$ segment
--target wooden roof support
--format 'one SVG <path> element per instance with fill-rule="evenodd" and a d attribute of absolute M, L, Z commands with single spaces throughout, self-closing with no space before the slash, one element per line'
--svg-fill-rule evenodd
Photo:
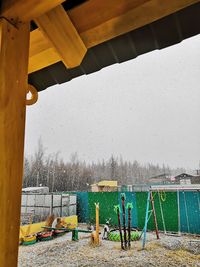
<path fill-rule="evenodd" d="M 68 15 L 81 37 L 86 47 L 89 48 L 108 40 L 125 33 L 143 26 L 193 4 L 199 2 L 199 0 L 175 0 L 171 1 L 167 0 L 110 0 L 109 1 L 103 0 L 94 0 L 90 1 L 87 1 L 81 5 L 68 11 Z M 52 48 L 51 44 L 43 41 L 44 37 L 40 34 L 37 29 L 31 33 L 30 51 L 31 55 L 29 65 L 29 72 L 32 72 L 48 66 L 59 61 L 59 56 L 54 51 L 52 55 Z M 34 44 L 34 39 L 39 38 L 41 46 L 37 48 Z M 93 11 L 98 10 L 98 13 Z M 40 62 L 37 66 L 37 61 Z M 48 58 L 50 58 L 50 63 L 48 59 Z M 41 58 L 41 61 L 38 59 Z"/>
<path fill-rule="evenodd" d="M 28 72 L 30 73 L 55 63 L 61 61 L 61 58 L 52 45 L 50 41 L 46 38 L 45 37 L 41 31 L 37 29 L 31 32 L 30 39 L 31 48 L 29 51 L 29 65 Z"/>
<path fill-rule="evenodd" d="M 148 0 L 150 1 L 139 0 L 136 2 L 143 2 L 142 4 L 132 8 L 132 9 L 128 8 L 127 2 L 122 0 L 117 0 L 123 4 L 124 8 L 125 9 L 121 8 L 121 14 L 116 16 L 116 9 L 114 15 L 110 9 L 113 18 L 107 20 L 105 15 L 105 21 L 98 25 L 93 24 L 91 23 L 89 28 L 80 32 L 81 37 L 88 48 L 94 46 L 98 44 L 106 41 L 120 35 L 141 27 L 152 22 L 162 18 L 177 11 L 195 3 L 199 2 L 199 0 L 175 0 L 171 1 L 167 0 Z M 99 14 L 103 14 L 103 9 L 106 8 L 105 6 L 97 10 Z M 81 24 L 79 26 L 79 20 L 77 20 L 77 25 L 76 25 L 78 32 Z M 87 16 L 88 22 L 91 18 Z M 84 13 L 85 14 L 88 9 L 88 6 Z M 106 2 L 110 1 L 104 1 L 106 6 Z M 98 2 L 102 0 L 96 0 Z M 73 17 L 73 12 L 71 14 Z"/>
<path fill-rule="evenodd" d="M 65 0 L 14 0 L 3 0 L 1 6 L 1 16 L 3 15 L 4 16 L 8 19 L 18 20 L 20 21 L 27 22 L 47 12 L 58 5 L 65 1 Z"/>
<path fill-rule="evenodd" d="M 28 55 L 29 45 L 29 23 L 18 25 L 18 29 L 13 26 L 7 21 L 4 19 L 0 19 L 0 174 L 0 258 L 0 267 L 17 267 L 17 262 L 19 235 L 20 216 L 23 167 L 24 140 L 25 116 L 27 84 Z"/>
<path fill-rule="evenodd" d="M 55 49 L 58 54 L 66 67 L 71 68 L 78 66 L 82 61 L 87 49 L 80 37 L 78 33 L 67 14 L 62 6 L 60 5 L 39 17 L 35 21 L 39 28 L 43 33 Z"/>

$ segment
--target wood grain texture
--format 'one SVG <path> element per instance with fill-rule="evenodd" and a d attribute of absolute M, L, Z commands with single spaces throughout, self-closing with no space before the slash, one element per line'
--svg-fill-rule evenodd
<path fill-rule="evenodd" d="M 55 63 L 61 61 L 61 58 L 52 45 L 40 30 L 36 30 L 32 32 L 31 31 L 30 40 L 31 48 L 29 52 L 29 64 L 28 73 L 30 73 L 38 70 Z"/>
<path fill-rule="evenodd" d="M 29 24 L 23 24 L 17 29 L 9 24 L 6 20 L 2 19 L 0 21 L 0 267 L 13 267 L 17 266 L 17 262 L 19 235 L 20 214 L 23 167 L 24 139 L 25 117 L 25 108 L 27 85 L 28 53 L 29 47 Z"/>
<path fill-rule="evenodd" d="M 1 14 L 9 19 L 13 18 L 12 19 L 21 21 L 26 22 L 31 20 L 47 12 L 58 5 L 65 1 L 66 0 L 3 0 L 2 3 L 1 10 Z"/>
<path fill-rule="evenodd" d="M 71 20 L 81 37 L 86 47 L 89 48 L 128 32 L 143 26 L 193 4 L 199 2 L 199 0 L 175 0 L 171 1 L 167 0 L 113 0 L 106 1 L 102 0 L 91 0 L 93 1 L 88 1 L 81 5 L 69 11 L 68 14 Z M 35 71 L 43 68 L 59 61 L 59 56 L 50 50 L 52 47 L 50 43 L 43 40 L 45 38 L 40 34 L 38 34 L 38 29 L 37 29 L 31 33 L 30 53 L 33 54 L 30 59 L 29 66 L 29 72 Z M 36 40 L 41 44 L 37 48 L 34 42 L 32 35 L 38 35 L 40 37 Z M 39 59 L 41 56 L 41 63 L 39 63 Z M 51 59 L 49 63 L 48 57 Z"/>
<path fill-rule="evenodd" d="M 175 0 L 171 1 L 167 0 L 150 0 L 140 5 L 135 8 L 126 10 L 120 15 L 112 18 L 112 19 L 105 21 L 99 25 L 91 28 L 83 32 L 80 32 L 80 35 L 85 44 L 87 48 L 89 48 L 123 34 L 153 22 L 180 10 L 186 7 L 195 3 L 199 2 L 199 0 Z M 77 29 L 79 32 L 79 28 L 77 24 Z M 123 2 L 126 3 L 126 1 Z"/>
<path fill-rule="evenodd" d="M 131 10 L 136 8 L 149 1 L 150 0 L 111 0 L 107 1 L 103 0 L 95 0 L 91 1 L 87 1 L 83 4 L 78 6 L 75 8 L 68 11 L 69 16 L 77 29 L 80 33 L 84 32 L 101 24 L 116 17 L 118 17 L 125 13 L 126 13 Z"/>
<path fill-rule="evenodd" d="M 78 66 L 82 61 L 87 49 L 80 37 L 78 33 L 67 14 L 62 6 L 60 5 L 41 16 L 36 19 L 35 21 L 39 28 L 43 33 L 49 41 L 59 55 L 66 67 L 71 68 Z"/>

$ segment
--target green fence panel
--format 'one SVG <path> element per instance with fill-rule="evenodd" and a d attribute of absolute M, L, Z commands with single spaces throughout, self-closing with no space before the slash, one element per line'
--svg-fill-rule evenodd
<path fill-rule="evenodd" d="M 138 218 L 137 214 L 136 197 L 136 193 L 134 192 L 123 192 L 125 195 L 125 208 L 127 204 L 128 203 L 132 203 L 133 207 L 131 211 L 131 227 L 137 228 L 138 226 Z M 118 195 L 118 201 L 120 205 L 121 210 L 122 212 L 121 197 L 122 192 L 119 192 Z M 128 225 L 128 212 L 126 208 L 126 225 Z M 122 220 L 122 215 L 121 217 L 121 222 Z"/>
<path fill-rule="evenodd" d="M 147 192 L 136 192 L 136 200 L 137 212 L 138 220 L 137 218 L 138 224 L 138 228 L 143 229 L 145 221 L 145 216 L 147 200 Z"/>
<path fill-rule="evenodd" d="M 200 192 L 179 192 L 180 206 L 180 218 L 181 228 L 181 232 L 186 232 L 194 234 L 200 234 Z"/>
<path fill-rule="evenodd" d="M 177 197 L 177 193 L 175 192 L 169 192 L 163 193 L 163 194 L 159 202 L 159 197 L 158 193 L 153 192 L 154 199 L 154 203 L 156 214 L 158 226 L 159 231 L 160 230 L 164 230 L 162 217 L 161 214 L 161 209 L 163 212 L 163 216 L 166 229 L 166 231 L 174 232 L 178 232 L 178 212 Z M 145 216 L 147 200 L 147 192 L 137 192 L 136 195 L 137 208 L 138 218 L 138 227 L 142 229 L 143 229 L 145 220 Z M 155 230 L 154 221 L 153 222 L 153 217 L 152 215 L 148 223 L 148 229 L 151 230 Z M 150 204 L 150 208 L 151 210 L 151 206 Z M 163 199 L 164 201 L 161 200 Z"/>
<path fill-rule="evenodd" d="M 166 230 L 167 231 L 174 232 L 178 232 L 178 210 L 177 197 L 177 193 L 175 192 L 168 192 L 164 193 L 152 193 L 155 194 L 155 207 L 159 230 L 164 230 L 163 227 L 163 223 L 161 213 L 161 209 L 162 207 L 163 212 L 163 216 L 165 224 Z M 159 200 L 159 195 L 157 194 L 160 194 L 160 203 Z M 153 230 L 155 227 L 151 226 Z"/>
<path fill-rule="evenodd" d="M 78 192 L 76 193 L 77 195 L 77 208 L 78 222 L 84 223 L 88 223 L 89 219 L 88 202 L 88 192 Z"/>
<path fill-rule="evenodd" d="M 91 223 L 95 223 L 95 203 L 99 203 L 99 209 L 100 219 L 99 217 L 100 224 L 105 224 L 106 220 L 110 218 L 111 218 L 110 223 L 113 225 L 117 225 L 117 216 L 115 212 L 114 211 L 114 205 L 117 205 L 118 203 L 118 192 L 89 192 L 88 195 L 89 218 Z"/>

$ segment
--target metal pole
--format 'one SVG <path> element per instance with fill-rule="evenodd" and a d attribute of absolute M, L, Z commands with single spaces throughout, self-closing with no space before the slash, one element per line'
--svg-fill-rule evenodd
<path fill-rule="evenodd" d="M 145 222 L 144 231 L 144 235 L 142 245 L 142 249 L 146 248 L 145 247 L 146 239 L 146 235 L 148 220 L 148 216 L 149 208 L 150 196 L 150 192 L 148 192 L 147 203 L 146 209 Z"/>
<path fill-rule="evenodd" d="M 180 193 L 178 189 L 177 192 L 177 199 L 178 213 L 178 235 L 181 235 L 181 229 L 180 231 L 181 226 L 180 217 L 180 195 L 179 197 Z"/>
<path fill-rule="evenodd" d="M 157 220 L 155 209 L 154 205 L 154 201 L 153 196 L 151 191 L 150 193 L 150 198 L 152 207 L 154 222 L 155 228 L 157 239 L 159 239 L 159 234 Z"/>

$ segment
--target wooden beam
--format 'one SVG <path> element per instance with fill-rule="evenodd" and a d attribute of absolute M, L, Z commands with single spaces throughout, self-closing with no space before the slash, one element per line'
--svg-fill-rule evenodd
<path fill-rule="evenodd" d="M 39 28 L 43 33 L 55 49 L 59 55 L 66 67 L 71 68 L 78 66 L 81 62 L 87 50 L 77 31 L 68 16 L 63 7 L 60 5 L 41 16 L 36 19 L 35 21 Z"/>
<path fill-rule="evenodd" d="M 40 30 L 33 30 L 35 31 L 31 32 L 30 38 L 30 42 L 31 46 L 30 45 L 29 60 L 29 65 L 28 72 L 30 73 L 38 70 L 55 63 L 61 61 L 61 58 L 56 51 L 52 46 L 51 41 L 50 43 Z"/>
<path fill-rule="evenodd" d="M 68 15 L 78 32 L 86 47 L 89 48 L 135 29 L 136 29 L 150 23 L 168 15 L 193 4 L 199 2 L 199 0 L 175 0 L 171 1 L 167 0 L 110 0 L 109 1 L 103 0 L 94 0 L 92 1 L 87 1 L 81 5 L 68 11 Z M 30 51 L 34 50 L 34 55 L 31 59 L 29 66 L 29 70 L 38 70 L 42 67 L 50 66 L 47 57 L 51 58 L 51 64 L 58 62 L 58 55 L 52 55 L 50 49 L 52 46 L 48 43 L 42 45 L 42 54 L 39 47 L 39 53 L 32 43 L 34 38 L 33 37 L 30 46 Z M 42 64 L 39 65 L 35 64 L 41 55 L 42 60 Z M 37 29 L 31 33 L 31 36 L 36 33 L 39 29 Z M 34 57 L 38 59 L 35 62 Z M 34 67 L 32 64 L 33 60 L 34 62 Z M 41 40 L 44 37 L 40 36 Z"/>
<path fill-rule="evenodd" d="M 0 14 L 4 16 L 9 19 L 17 20 L 26 22 L 31 20 L 47 12 L 58 5 L 65 1 L 66 0 L 39 0 L 41 1 L 35 0 L 3 0 L 1 6 L 1 10 Z"/>
<path fill-rule="evenodd" d="M 17 29 L 4 19 L 0 19 L 0 267 L 13 267 L 17 266 L 17 261 L 19 237 L 20 214 L 23 167 L 24 139 L 25 117 L 25 108 L 27 85 L 28 53 L 29 47 L 29 24 L 22 24 Z"/>
<path fill-rule="evenodd" d="M 147 2 L 150 0 L 108 0 L 110 1 L 103 0 L 95 0 L 91 1 L 87 1 L 81 5 L 78 6 L 68 11 L 69 16 L 77 29 L 81 33 L 82 33 L 106 22 L 116 17 L 119 17 L 124 14 L 131 10 L 135 9 L 140 6 Z M 97 10 L 99 12 L 93 12 Z M 87 20 L 86 18 L 87 15 Z"/>
<path fill-rule="evenodd" d="M 88 48 L 96 45 L 133 30 L 141 27 L 145 25 L 153 22 L 186 7 L 195 3 L 199 2 L 199 0 L 175 0 L 171 1 L 167 0 L 150 0 L 132 9 L 124 9 L 122 14 L 114 17 L 114 13 L 112 19 L 105 21 L 99 25 L 93 27 L 92 24 L 89 29 L 80 33 L 82 39 Z M 102 15 L 103 9 L 97 11 Z M 79 30 L 78 25 L 76 30 L 80 31 Z M 88 21 L 91 17 L 87 17 Z"/>

